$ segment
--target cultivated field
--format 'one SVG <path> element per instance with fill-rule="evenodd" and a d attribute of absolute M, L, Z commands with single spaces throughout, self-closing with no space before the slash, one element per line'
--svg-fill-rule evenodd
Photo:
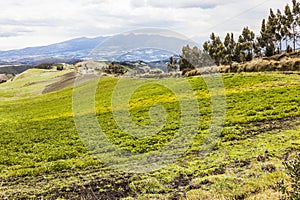
<path fill-rule="evenodd" d="M 287 178 L 282 162 L 291 159 L 300 148 L 300 76 L 296 74 L 266 73 L 222 74 L 226 93 L 226 116 L 223 129 L 213 149 L 204 157 L 200 156 L 202 144 L 208 133 L 212 111 L 210 93 L 202 77 L 192 77 L 186 79 L 192 87 L 199 105 L 199 126 L 194 139 L 182 157 L 172 164 L 150 173 L 137 173 L 118 171 L 108 166 L 85 148 L 75 127 L 72 106 L 72 70 L 58 72 L 34 69 L 18 76 L 14 81 L 0 85 L 0 199 L 129 199 L 279 199 L 280 195 L 274 188 L 277 182 Z M 145 153 L 161 149 L 170 142 L 180 127 L 180 106 L 176 95 L 170 90 L 155 83 L 149 83 L 138 89 L 130 99 L 129 108 L 133 122 L 141 126 L 151 123 L 149 109 L 155 104 L 163 105 L 167 114 L 165 124 L 157 134 L 141 138 L 136 138 L 121 130 L 115 120 L 112 112 L 111 101 L 114 89 L 119 78 L 100 78 L 95 98 L 95 108 L 98 121 L 106 135 L 113 144 L 124 150 L 136 153 Z M 175 78 L 165 81 L 180 85 L 180 80 Z M 128 79 L 132 83 L 138 83 L 140 79 Z M 58 87 L 64 83 L 66 88 Z M 86 84 L 80 88 L 84 91 Z M 126 90 L 126 86 L 120 89 Z"/>

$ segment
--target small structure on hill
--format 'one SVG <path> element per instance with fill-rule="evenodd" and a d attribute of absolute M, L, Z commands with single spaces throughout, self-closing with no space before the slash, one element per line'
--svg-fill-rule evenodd
<path fill-rule="evenodd" d="M 9 79 L 5 74 L 0 74 L 0 84 L 3 83 L 7 82 Z"/>

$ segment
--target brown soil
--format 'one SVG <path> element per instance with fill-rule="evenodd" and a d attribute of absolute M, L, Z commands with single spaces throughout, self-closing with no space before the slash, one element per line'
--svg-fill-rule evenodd
<path fill-rule="evenodd" d="M 52 200 L 60 198 L 73 200 L 80 199 L 96 200 L 101 199 L 120 199 L 129 196 L 130 191 L 129 182 L 131 175 L 129 174 L 105 170 L 102 166 L 96 166 L 82 171 L 76 170 L 65 170 L 61 172 L 54 172 L 49 174 L 27 177 L 0 178 L 1 188 L 11 189 L 8 193 L 1 190 L 0 199 L 47 199 Z M 74 182 L 72 177 L 75 177 L 81 181 Z M 69 183 L 62 186 L 58 183 L 63 182 Z M 54 184 L 48 184 L 50 183 L 56 183 Z M 49 187 L 46 185 L 52 185 Z"/>
<path fill-rule="evenodd" d="M 75 72 L 71 72 L 62 76 L 60 80 L 52 84 L 46 86 L 42 93 L 44 94 L 57 91 L 65 88 L 73 86 L 76 77 L 76 73 Z"/>
<path fill-rule="evenodd" d="M 270 132 L 276 132 L 286 130 L 292 130 L 300 126 L 300 116 L 295 116 L 291 117 L 288 117 L 280 119 L 274 120 L 270 120 L 259 122 L 252 123 L 250 124 L 244 124 L 245 130 L 242 131 L 240 135 L 244 138 L 247 138 L 255 136 L 263 133 Z"/>

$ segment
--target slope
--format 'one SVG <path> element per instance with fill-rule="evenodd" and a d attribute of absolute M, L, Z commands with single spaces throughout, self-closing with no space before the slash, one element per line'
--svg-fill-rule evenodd
<path fill-rule="evenodd" d="M 72 88 L 36 96 L 26 90 L 23 83 L 15 86 L 12 90 L 23 92 L 27 98 L 16 99 L 11 95 L 12 99 L 0 100 L 0 183 L 0 198 L 5 199 L 44 199 L 55 199 L 59 198 L 72 199 L 151 199 L 268 199 L 279 199 L 280 194 L 273 190 L 275 183 L 286 176 L 283 170 L 282 161 L 290 159 L 299 148 L 300 142 L 299 136 L 300 126 L 299 120 L 300 114 L 300 76 L 275 73 L 242 73 L 223 75 L 226 92 L 227 114 L 223 130 L 213 151 L 203 158 L 199 156 L 201 145 L 208 129 L 211 112 L 210 96 L 204 81 L 200 76 L 187 79 L 194 90 L 199 104 L 200 124 L 195 139 L 185 154 L 174 163 L 154 172 L 138 174 L 117 171 L 110 167 L 86 150 L 76 130 L 72 109 Z M 176 118 L 170 118 L 165 122 L 169 125 L 158 134 L 147 138 L 137 139 L 130 137 L 120 129 L 114 121 L 111 109 L 111 97 L 119 79 L 113 78 L 104 78 L 99 81 L 96 97 L 96 110 L 98 121 L 114 144 L 129 151 L 144 152 L 159 149 L 166 144 L 178 128 L 178 103 L 176 97 L 167 89 L 156 84 L 149 84 L 136 91 L 130 101 L 130 110 L 134 122 L 140 125 L 147 125 L 150 121 L 148 112 L 153 103 L 160 103 Z M 178 83 L 178 79 L 167 79 L 172 83 Z M 5 85 L 0 87 L 3 96 L 5 89 Z M 82 85 L 83 92 L 89 84 Z M 134 84 L 140 80 L 131 79 Z M 86 98 L 83 94 L 82 98 L 83 102 Z"/>

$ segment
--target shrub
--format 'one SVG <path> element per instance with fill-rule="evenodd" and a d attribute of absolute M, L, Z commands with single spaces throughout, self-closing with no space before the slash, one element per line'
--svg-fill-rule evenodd
<path fill-rule="evenodd" d="M 53 63 L 43 63 L 41 64 L 40 64 L 36 66 L 35 67 L 35 68 L 40 69 L 52 69 L 52 67 Z"/>
<path fill-rule="evenodd" d="M 162 184 L 155 178 L 151 178 L 153 177 L 145 179 L 144 180 L 134 181 L 130 183 L 130 187 L 133 191 L 144 194 L 151 193 L 160 193 L 164 191 L 164 188 Z"/>
<path fill-rule="evenodd" d="M 61 64 L 57 64 L 56 67 L 56 68 L 58 71 L 62 71 L 64 68 L 65 67 Z"/>
<path fill-rule="evenodd" d="M 292 71 L 296 71 L 300 70 L 300 60 L 296 60 L 293 64 L 292 67 Z"/>
<path fill-rule="evenodd" d="M 288 183 L 283 180 L 282 180 L 278 183 L 277 184 L 277 189 L 283 194 L 282 199 L 300 199 L 300 153 L 297 153 L 297 154 L 293 160 L 289 161 L 283 163 L 285 167 L 287 175 L 288 175 L 289 179 L 290 179 Z"/>

